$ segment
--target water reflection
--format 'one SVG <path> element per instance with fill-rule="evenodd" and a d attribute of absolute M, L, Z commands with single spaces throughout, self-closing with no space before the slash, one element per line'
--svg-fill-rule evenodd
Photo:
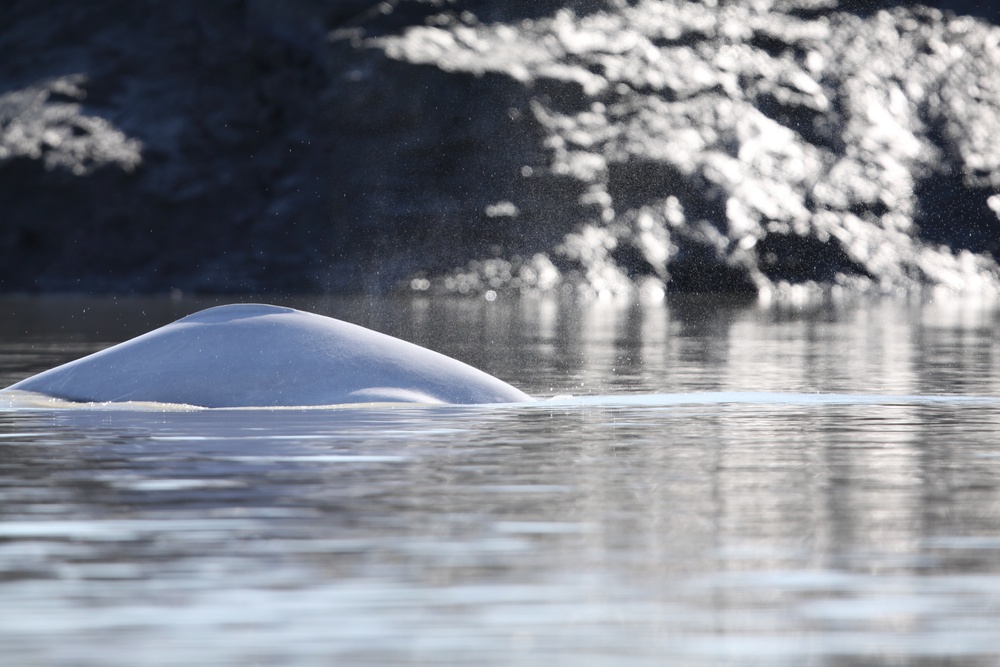
<path fill-rule="evenodd" d="M 728 303 L 583 304 L 553 299 L 509 301 L 316 302 L 318 308 L 463 357 L 539 395 L 583 394 L 526 406 L 161 412 L 88 409 L 0 412 L 0 600 L 8 613 L 0 614 L 0 658 L 12 664 L 505 664 L 986 665 L 1000 653 L 1000 459 L 995 444 L 1000 422 L 993 315 L 890 302 L 791 313 Z M 4 377 L 65 352 L 56 331 L 27 338 L 7 328 L 0 343 Z M 65 336 L 74 345 L 97 345 L 76 329 Z"/>
<path fill-rule="evenodd" d="M 929 301 L 884 300 L 821 304 L 805 309 L 762 308 L 750 303 L 706 297 L 679 297 L 666 301 L 611 300 L 582 302 L 564 294 L 489 301 L 474 299 L 342 299 L 320 298 L 280 299 L 281 303 L 352 321 L 462 359 L 538 395 L 572 394 L 675 393 L 698 391 L 768 391 L 901 394 L 964 393 L 996 394 L 1000 359 L 993 334 L 1000 319 L 996 305 L 957 299 Z M 177 300 L 145 298 L 94 299 L 69 297 L 58 299 L 3 298 L 0 307 L 0 382 L 7 384 L 35 372 L 143 332 L 197 310 L 224 302 L 222 298 Z"/>

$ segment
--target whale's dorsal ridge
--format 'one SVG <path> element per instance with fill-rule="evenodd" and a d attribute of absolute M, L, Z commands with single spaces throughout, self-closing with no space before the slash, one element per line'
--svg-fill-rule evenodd
<path fill-rule="evenodd" d="M 366 402 L 448 403 L 459 404 L 527 402 L 532 398 L 504 382 L 459 361 L 405 341 L 329 317 L 285 307 L 250 303 L 212 307 L 104 350 L 38 374 L 8 387 L 78 402 L 146 402 L 183 404 L 207 407 L 262 407 L 327 405 Z"/>
<path fill-rule="evenodd" d="M 178 320 L 178 322 L 195 323 L 220 323 L 255 317 L 270 315 L 289 314 L 301 312 L 289 307 L 276 306 L 267 304 L 249 303 L 242 303 L 238 304 L 230 304 L 213 307 L 194 313 Z"/>

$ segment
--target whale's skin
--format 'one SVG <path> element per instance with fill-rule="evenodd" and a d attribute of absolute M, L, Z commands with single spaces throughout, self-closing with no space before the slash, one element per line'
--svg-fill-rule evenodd
<path fill-rule="evenodd" d="M 447 404 L 513 403 L 533 400 L 528 395 L 496 378 L 459 361 L 411 343 L 343 321 L 290 308 L 259 304 L 235 304 L 206 309 L 117 345 L 22 380 L 6 389 L 33 392 L 75 402 L 149 402 L 182 404 L 213 408 L 310 406 L 377 402 Z"/>

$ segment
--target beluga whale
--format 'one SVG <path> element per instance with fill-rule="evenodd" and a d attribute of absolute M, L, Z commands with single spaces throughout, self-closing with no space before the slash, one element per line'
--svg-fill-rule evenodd
<path fill-rule="evenodd" d="M 287 307 L 259 304 L 231 304 L 203 310 L 132 339 L 17 382 L 4 390 L 32 392 L 68 401 L 90 403 L 141 402 L 181 404 L 212 408 L 280 407 L 375 403 L 465 404 L 531 402 L 531 397 L 497 378 L 457 360 L 405 341 L 340 320 Z"/>

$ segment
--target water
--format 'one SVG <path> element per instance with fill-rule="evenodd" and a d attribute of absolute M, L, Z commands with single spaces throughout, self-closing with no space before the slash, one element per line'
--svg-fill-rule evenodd
<path fill-rule="evenodd" d="M 15 665 L 832 665 L 994 665 L 1000 657 L 1000 346 L 994 339 L 998 310 L 945 298 L 931 303 L 877 301 L 803 310 L 695 299 L 645 304 L 502 298 L 491 303 L 475 300 L 287 301 L 376 328 L 474 363 L 544 400 L 531 406 L 411 407 L 392 409 L 163 411 L 102 409 L 0 410 L 0 663 Z M 0 300 L 0 385 L 151 328 L 216 301 L 41 299 Z"/>

